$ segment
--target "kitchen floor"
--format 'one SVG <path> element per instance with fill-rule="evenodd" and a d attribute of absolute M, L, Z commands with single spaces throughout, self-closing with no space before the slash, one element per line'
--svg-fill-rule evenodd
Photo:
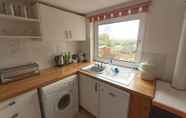
<path fill-rule="evenodd" d="M 96 118 L 87 112 L 81 109 L 80 112 L 73 118 Z"/>

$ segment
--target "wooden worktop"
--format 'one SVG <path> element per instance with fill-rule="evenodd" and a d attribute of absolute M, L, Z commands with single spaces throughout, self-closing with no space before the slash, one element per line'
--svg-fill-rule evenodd
<path fill-rule="evenodd" d="M 22 80 L 17 81 L 6 84 L 0 85 L 0 101 L 3 101 L 8 99 L 19 95 L 25 92 L 42 87 L 57 81 L 62 79 L 70 75 L 76 74 L 78 72 L 94 77 L 97 77 L 93 74 L 90 74 L 80 71 L 79 72 L 80 68 L 84 67 L 90 64 L 91 63 L 81 63 L 77 64 L 73 64 L 66 66 L 62 68 L 57 68 L 55 67 L 47 69 L 41 71 L 40 75 L 39 75 Z M 154 82 L 146 81 L 142 80 L 139 75 L 138 73 L 134 79 L 134 81 L 128 86 L 120 86 L 120 88 L 124 89 L 127 91 L 135 93 L 146 96 L 152 98 L 153 98 L 154 94 L 155 87 L 155 83 Z"/>
<path fill-rule="evenodd" d="M 48 69 L 42 70 L 41 69 L 40 75 L 39 75 L 29 78 L 22 80 L 18 80 L 20 81 L 13 82 L 6 84 L 0 85 L 0 101 L 2 101 L 19 95 L 28 91 L 42 87 L 57 81 L 63 79 L 63 78 L 77 73 L 79 69 L 85 66 L 89 65 L 89 63 L 81 63 L 77 64 L 73 64 L 66 66 L 62 68 L 53 67 Z"/>

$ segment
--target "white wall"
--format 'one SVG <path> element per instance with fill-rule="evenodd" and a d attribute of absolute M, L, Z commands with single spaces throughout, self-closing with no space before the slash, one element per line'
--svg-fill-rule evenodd
<path fill-rule="evenodd" d="M 152 6 L 151 6 L 149 14 L 147 16 L 146 29 L 144 42 L 143 49 L 143 55 L 144 59 L 146 59 L 152 61 L 156 66 L 157 71 L 162 79 L 169 81 L 171 81 L 173 75 L 176 58 L 178 46 L 178 43 L 180 39 L 181 27 L 183 20 L 184 9 L 185 5 L 184 0 L 153 0 Z"/>
<path fill-rule="evenodd" d="M 155 64 L 157 72 L 160 78 L 161 78 L 167 81 L 171 81 L 174 69 L 177 52 L 178 44 L 180 37 L 182 20 L 183 20 L 184 9 L 185 5 L 184 0 L 153 0 L 153 2 L 149 12 L 146 19 L 145 37 L 143 41 L 143 53 L 142 58 L 143 60 L 147 60 Z M 89 53 L 93 52 L 90 49 L 92 46 L 88 44 L 86 46 L 84 43 L 84 48 L 89 51 Z M 88 36 L 87 39 L 92 40 L 90 36 Z M 88 16 L 92 14 L 95 14 L 96 12 L 92 13 L 87 15 Z M 94 42 L 92 41 L 87 41 L 87 43 Z M 99 14 L 102 11 L 98 11 Z"/>

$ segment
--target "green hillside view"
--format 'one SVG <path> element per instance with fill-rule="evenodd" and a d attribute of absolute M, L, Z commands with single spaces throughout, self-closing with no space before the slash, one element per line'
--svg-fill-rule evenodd
<path fill-rule="evenodd" d="M 99 57 L 106 58 L 104 57 L 108 58 L 111 57 L 118 60 L 130 61 L 134 61 L 135 59 L 136 52 L 137 46 L 137 41 L 133 39 L 114 39 L 110 38 L 108 34 L 104 33 L 99 35 Z"/>

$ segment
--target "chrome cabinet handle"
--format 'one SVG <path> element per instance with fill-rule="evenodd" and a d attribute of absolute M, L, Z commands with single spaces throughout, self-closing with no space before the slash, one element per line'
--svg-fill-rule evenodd
<path fill-rule="evenodd" d="M 0 111 L 6 110 L 7 109 L 12 106 L 16 104 L 16 102 L 14 101 L 11 102 L 6 105 L 7 106 L 0 107 Z"/>
<path fill-rule="evenodd" d="M 73 31 L 69 30 L 69 36 L 71 40 L 72 38 L 72 32 Z"/>
<path fill-rule="evenodd" d="M 117 97 L 117 95 L 113 93 L 110 92 L 109 95 L 113 97 Z"/>
<path fill-rule="evenodd" d="M 69 31 L 65 30 L 65 38 L 68 39 L 69 37 L 68 36 L 68 32 Z"/>
<path fill-rule="evenodd" d="M 9 118 L 17 118 L 19 115 L 19 113 L 16 113 L 14 114 Z"/>
<path fill-rule="evenodd" d="M 8 106 L 12 106 L 16 104 L 16 103 L 17 102 L 13 101 L 9 103 Z"/>
<path fill-rule="evenodd" d="M 96 93 L 98 90 L 98 86 L 97 82 L 96 81 L 94 88 Z"/>

